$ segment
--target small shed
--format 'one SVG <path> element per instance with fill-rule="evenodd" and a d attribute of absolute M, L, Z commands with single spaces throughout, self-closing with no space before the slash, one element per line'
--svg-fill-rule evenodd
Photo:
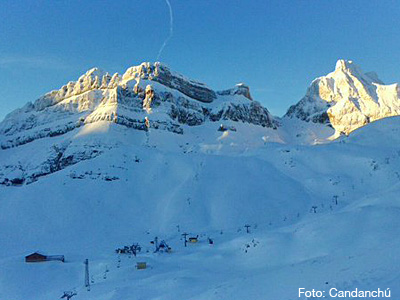
<path fill-rule="evenodd" d="M 197 243 L 198 241 L 198 237 L 189 237 L 189 242 L 192 243 Z"/>
<path fill-rule="evenodd" d="M 147 263 L 145 262 L 137 262 L 136 268 L 139 270 L 142 269 L 146 269 L 147 267 Z"/>

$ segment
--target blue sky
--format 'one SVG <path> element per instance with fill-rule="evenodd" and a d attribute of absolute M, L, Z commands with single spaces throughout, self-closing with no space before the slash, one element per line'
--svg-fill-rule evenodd
<path fill-rule="evenodd" d="M 173 35 L 164 49 L 160 59 L 174 70 L 194 79 L 204 82 L 214 89 L 226 89 L 239 82 L 245 82 L 250 86 L 253 97 L 265 105 L 273 114 L 281 116 L 289 106 L 301 99 L 312 80 L 333 70 L 337 59 L 342 58 L 354 60 L 365 71 L 375 70 L 385 83 L 400 82 L 400 38 L 399 29 L 400 1 L 337 1 L 309 0 L 294 1 L 276 0 L 170 0 L 174 16 Z M 79 77 L 90 68 L 97 66 L 111 73 L 117 72 L 122 73 L 130 66 L 139 64 L 144 61 L 155 61 L 160 48 L 169 33 L 169 11 L 165 0 L 87 1 L 2 0 L 0 4 L 0 120 L 12 110 L 36 99 L 41 95 Z"/>

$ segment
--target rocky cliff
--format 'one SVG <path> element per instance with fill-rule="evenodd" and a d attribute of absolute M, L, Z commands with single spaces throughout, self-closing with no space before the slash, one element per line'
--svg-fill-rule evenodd
<path fill-rule="evenodd" d="M 198 126 L 208 122 L 219 122 L 225 120 L 248 123 L 265 127 L 277 128 L 278 124 L 265 107 L 251 98 L 249 89 L 245 84 L 240 84 L 229 90 L 218 92 L 212 90 L 204 84 L 187 78 L 171 70 L 166 66 L 160 63 L 144 63 L 140 65 L 129 68 L 122 76 L 118 74 L 111 75 L 96 68 L 91 69 L 83 75 L 75 82 L 70 82 L 59 89 L 48 93 L 32 103 L 30 102 L 23 107 L 9 114 L 0 125 L 0 143 L 2 150 L 28 143 L 40 138 L 62 135 L 84 125 L 101 121 L 111 122 L 131 128 L 141 130 L 146 130 L 150 128 L 165 130 L 179 134 L 184 133 L 184 126 Z M 145 122 L 146 115 L 149 121 Z"/>

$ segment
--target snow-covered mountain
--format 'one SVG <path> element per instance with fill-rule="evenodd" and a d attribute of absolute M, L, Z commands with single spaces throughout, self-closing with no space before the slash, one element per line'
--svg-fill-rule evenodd
<path fill-rule="evenodd" d="M 123 76 L 110 76 L 96 69 L 90 70 L 75 83 L 71 83 L 10 114 L 0 125 L 0 299 L 26 300 L 31 299 L 49 300 L 60 298 L 64 291 L 76 290 L 73 300 L 142 300 L 299 299 L 299 288 L 325 290 L 327 300 L 329 290 L 373 290 L 390 288 L 393 298 L 400 296 L 399 224 L 400 160 L 400 117 L 395 117 L 377 121 L 338 139 L 326 142 L 334 130 L 324 123 L 305 122 L 296 118 L 275 118 L 257 102 L 251 99 L 249 88 L 241 84 L 229 90 L 217 92 L 171 71 L 163 65 L 146 63 L 129 69 Z M 24 263 L 24 256 L 38 250 L 48 254 L 64 254 L 66 263 L 55 261 L 38 264 Z M 137 257 L 115 254 L 115 248 L 138 242 L 143 249 Z M 166 241 L 173 250 L 169 253 L 154 252 L 154 237 Z M 89 259 L 91 291 L 84 287 L 84 259 Z M 185 232 L 199 241 L 185 247 L 181 236 Z M 135 263 L 144 261 L 149 265 L 146 270 L 135 270 Z"/>
<path fill-rule="evenodd" d="M 320 77 L 314 80 L 308 89 L 306 95 L 296 104 L 290 107 L 285 116 L 288 118 L 298 118 L 305 121 L 332 125 L 338 134 L 343 133 L 348 134 L 356 129 L 369 123 L 387 117 L 400 115 L 400 88 L 398 84 L 385 85 L 374 72 L 365 73 L 356 65 L 352 61 L 344 60 L 339 60 L 336 64 L 335 71 L 325 76 Z"/>
<path fill-rule="evenodd" d="M 113 123 L 123 127 L 141 131 L 154 130 L 168 131 L 179 135 L 184 134 L 189 140 L 190 127 L 210 125 L 215 132 L 222 123 L 236 123 L 253 125 L 263 128 L 275 129 L 280 125 L 261 104 L 251 99 L 249 88 L 241 83 L 231 89 L 215 92 L 202 83 L 188 79 L 159 63 L 142 63 L 141 65 L 129 68 L 122 76 L 116 74 L 112 76 L 95 68 L 88 71 L 75 82 L 70 82 L 58 90 L 50 92 L 37 100 L 7 115 L 4 121 L 0 123 L 0 145 L 3 150 L 31 143 L 47 137 L 64 136 L 70 132 L 78 131 L 83 132 L 88 129 Z M 87 143 L 74 148 L 75 141 L 69 137 L 61 144 L 50 145 L 48 151 L 29 164 L 20 160 L 0 165 L 0 184 L 12 185 L 32 182 L 43 176 L 56 172 L 68 166 L 100 155 L 109 145 Z M 237 130 L 233 124 L 222 129 Z"/>
<path fill-rule="evenodd" d="M 179 134 L 183 133 L 182 125 L 197 126 L 209 122 L 219 122 L 225 120 L 239 121 L 271 128 L 277 128 L 278 124 L 264 107 L 251 99 L 249 88 L 243 84 L 239 84 L 232 89 L 216 92 L 201 83 L 188 79 L 177 73 L 171 72 L 169 68 L 159 63 L 142 63 L 141 65 L 129 68 L 122 76 L 116 73 L 112 76 L 95 68 L 90 70 L 75 82 L 70 82 L 59 89 L 51 92 L 38 99 L 33 103 L 28 103 L 22 108 L 10 113 L 0 125 L 0 137 L 1 148 L 5 149 L 34 141 L 41 138 L 61 135 L 87 124 L 103 121 L 113 122 L 123 126 L 140 130 L 146 130 L 145 119 L 148 116 L 150 128 L 169 131 Z"/>

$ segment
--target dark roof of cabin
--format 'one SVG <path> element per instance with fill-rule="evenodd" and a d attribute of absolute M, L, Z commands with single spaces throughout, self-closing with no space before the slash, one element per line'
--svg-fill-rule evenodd
<path fill-rule="evenodd" d="M 25 257 L 38 256 L 46 257 L 46 255 L 39 252 L 35 252 L 33 253 L 28 255 Z"/>

